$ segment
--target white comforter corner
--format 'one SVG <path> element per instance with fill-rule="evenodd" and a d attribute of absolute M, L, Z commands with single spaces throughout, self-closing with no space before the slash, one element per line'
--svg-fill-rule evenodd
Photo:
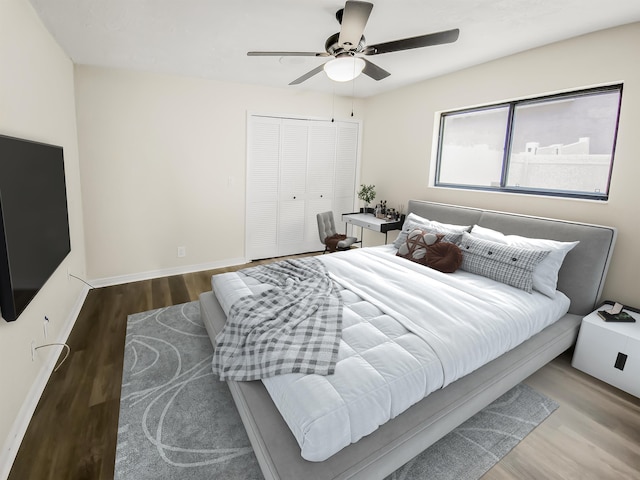
<path fill-rule="evenodd" d="M 553 300 L 536 292 L 531 294 L 470 273 L 459 271 L 454 274 L 444 274 L 395 256 L 395 249 L 382 247 L 358 249 L 321 256 L 332 278 L 342 286 L 341 294 L 344 304 L 342 340 L 335 374 L 330 376 L 289 374 L 264 379 L 263 383 L 300 445 L 303 458 L 312 461 L 321 461 L 373 431 L 435 390 L 443 387 L 505 353 L 558 319 L 569 309 L 569 299 L 559 292 Z M 213 277 L 212 284 L 225 313 L 236 298 L 265 289 L 241 274 L 225 274 Z"/>

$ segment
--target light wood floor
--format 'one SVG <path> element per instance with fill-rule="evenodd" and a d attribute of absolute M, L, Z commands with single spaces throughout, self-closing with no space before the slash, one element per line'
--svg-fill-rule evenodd
<path fill-rule="evenodd" d="M 10 474 L 9 480 L 112 479 L 114 468 L 126 321 L 129 314 L 197 300 L 199 294 L 210 289 L 211 274 L 234 270 L 230 268 L 162 278 L 91 290 L 67 342 L 71 348 L 71 355 L 60 369 L 51 376 L 27 431 Z M 557 401 L 561 406 L 484 476 L 484 480 L 559 479 L 640 479 L 640 399 L 624 393 L 572 368 L 570 351 L 557 358 L 526 380 L 529 385 Z"/>

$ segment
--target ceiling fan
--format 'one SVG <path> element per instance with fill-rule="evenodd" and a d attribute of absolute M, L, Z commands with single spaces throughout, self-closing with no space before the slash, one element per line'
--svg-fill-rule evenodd
<path fill-rule="evenodd" d="M 341 25 L 340 32 L 334 34 L 325 41 L 325 52 L 318 53 L 314 52 L 252 51 L 248 52 L 247 56 L 298 56 L 335 57 L 310 71 L 293 81 L 288 85 L 296 85 L 303 82 L 324 70 L 331 79 L 338 81 L 350 81 L 362 73 L 377 81 L 387 78 L 390 73 L 362 57 L 418 48 L 455 42 L 459 35 L 459 29 L 454 29 L 367 46 L 363 32 L 373 7 L 372 3 L 353 0 L 347 0 L 344 8 L 337 11 L 336 18 Z"/>

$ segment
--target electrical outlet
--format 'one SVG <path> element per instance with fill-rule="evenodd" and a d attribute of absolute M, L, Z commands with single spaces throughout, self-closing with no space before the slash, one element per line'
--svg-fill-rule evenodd
<path fill-rule="evenodd" d="M 34 339 L 33 341 L 32 339 L 30 348 L 31 350 L 31 354 L 32 362 L 36 361 L 35 360 L 36 352 L 36 344 Z"/>
<path fill-rule="evenodd" d="M 181 258 L 186 256 L 186 247 L 184 246 L 178 246 L 177 249 L 177 257 Z"/>
<path fill-rule="evenodd" d="M 43 325 L 44 337 L 45 341 L 48 337 L 48 332 L 49 322 L 50 322 L 47 316 L 45 314 Z"/>

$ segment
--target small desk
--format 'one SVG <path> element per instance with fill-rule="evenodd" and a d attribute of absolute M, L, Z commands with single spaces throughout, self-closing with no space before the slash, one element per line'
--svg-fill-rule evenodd
<path fill-rule="evenodd" d="M 359 242 L 362 246 L 362 233 L 364 228 L 385 234 L 385 245 L 387 242 L 387 232 L 393 230 L 402 230 L 403 220 L 395 220 L 379 219 L 372 214 L 358 213 L 348 213 L 346 214 L 342 214 L 342 221 L 346 222 L 345 229 L 345 234 L 348 224 L 361 227 L 361 233 Z"/>

